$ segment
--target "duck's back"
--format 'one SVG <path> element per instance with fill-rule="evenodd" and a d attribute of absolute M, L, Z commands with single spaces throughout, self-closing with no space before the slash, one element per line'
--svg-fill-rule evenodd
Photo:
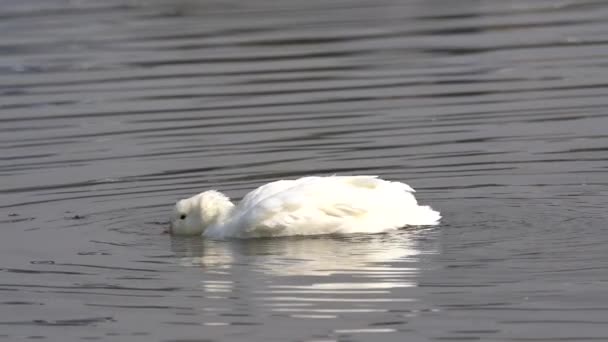
<path fill-rule="evenodd" d="M 244 237 L 302 235 L 363 232 L 372 233 L 395 229 L 410 225 L 436 224 L 440 217 L 438 213 L 426 206 L 419 206 L 413 194 L 414 190 L 404 183 L 386 181 L 373 176 L 332 176 L 330 177 L 307 177 L 294 180 L 283 180 L 267 184 L 249 193 L 233 211 L 232 219 L 225 225 L 222 235 Z"/>

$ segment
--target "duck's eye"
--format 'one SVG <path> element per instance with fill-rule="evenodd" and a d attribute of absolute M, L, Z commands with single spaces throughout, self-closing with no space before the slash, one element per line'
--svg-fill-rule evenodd
<path fill-rule="evenodd" d="M 184 220 L 186 217 L 185 213 L 184 215 L 183 213 L 180 217 L 181 220 Z"/>

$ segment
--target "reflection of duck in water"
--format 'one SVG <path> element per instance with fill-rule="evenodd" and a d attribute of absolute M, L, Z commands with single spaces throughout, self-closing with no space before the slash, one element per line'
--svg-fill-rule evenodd
<path fill-rule="evenodd" d="M 371 277 L 385 275 L 401 277 L 417 273 L 415 268 L 385 265 L 390 262 L 413 261 L 420 252 L 413 247 L 412 234 L 406 230 L 389 234 L 371 235 L 330 236 L 307 238 L 295 237 L 276 239 L 263 239 L 223 241 L 172 237 L 172 250 L 180 259 L 180 263 L 185 266 L 199 266 L 211 270 L 225 270 L 243 265 L 247 268 L 270 274 L 282 276 L 291 275 L 305 275 L 324 276 L 341 273 L 359 274 Z"/>
<path fill-rule="evenodd" d="M 328 177 L 307 177 L 294 180 L 281 180 L 264 185 L 246 195 L 240 203 L 236 206 L 224 195 L 216 191 L 207 191 L 176 203 L 172 216 L 170 232 L 179 235 L 199 235 L 215 238 L 235 237 L 244 238 L 250 237 L 359 233 L 376 233 L 400 228 L 410 225 L 429 225 L 436 224 L 440 218 L 439 213 L 426 206 L 419 206 L 413 194 L 414 190 L 404 183 L 386 181 L 373 176 L 332 176 Z"/>

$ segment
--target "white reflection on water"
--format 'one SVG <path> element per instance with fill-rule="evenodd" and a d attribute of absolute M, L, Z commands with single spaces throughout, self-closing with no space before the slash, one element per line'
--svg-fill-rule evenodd
<path fill-rule="evenodd" d="M 280 276 L 327 276 L 344 274 L 353 275 L 362 278 L 383 278 L 376 281 L 372 279 L 368 282 L 362 281 L 355 283 L 338 282 L 313 284 L 312 286 L 282 285 L 270 286 L 275 290 L 309 290 L 321 291 L 342 290 L 379 290 L 397 287 L 414 286 L 418 270 L 415 266 L 420 252 L 415 246 L 412 233 L 408 231 L 401 231 L 387 234 L 340 236 L 330 236 L 220 241 L 186 238 L 174 238 L 171 245 L 173 252 L 178 256 L 180 265 L 201 267 L 208 271 L 227 271 L 235 265 L 248 265 L 249 269 L 269 275 Z M 397 261 L 400 265 L 393 265 Z"/>

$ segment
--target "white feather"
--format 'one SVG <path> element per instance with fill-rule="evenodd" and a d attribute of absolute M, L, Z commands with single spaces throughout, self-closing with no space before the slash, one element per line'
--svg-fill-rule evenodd
<path fill-rule="evenodd" d="M 237 237 L 241 238 L 271 236 L 362 233 L 376 233 L 412 225 L 428 225 L 437 224 L 441 215 L 427 206 L 419 206 L 413 194 L 414 190 L 404 183 L 381 180 L 375 176 L 331 176 L 329 177 L 306 177 L 294 180 L 281 180 L 264 185 L 246 195 L 238 205 L 234 206 L 224 197 L 219 197 L 215 191 L 205 192 L 188 199 L 178 202 L 172 222 L 173 232 L 177 234 L 199 232 L 208 237 L 216 238 Z M 196 205 L 185 205 L 183 201 L 198 201 Z M 178 216 L 188 215 L 188 220 L 180 220 Z M 214 215 L 206 215 L 206 210 L 213 210 Z M 215 217 L 206 221 L 205 217 Z"/>

